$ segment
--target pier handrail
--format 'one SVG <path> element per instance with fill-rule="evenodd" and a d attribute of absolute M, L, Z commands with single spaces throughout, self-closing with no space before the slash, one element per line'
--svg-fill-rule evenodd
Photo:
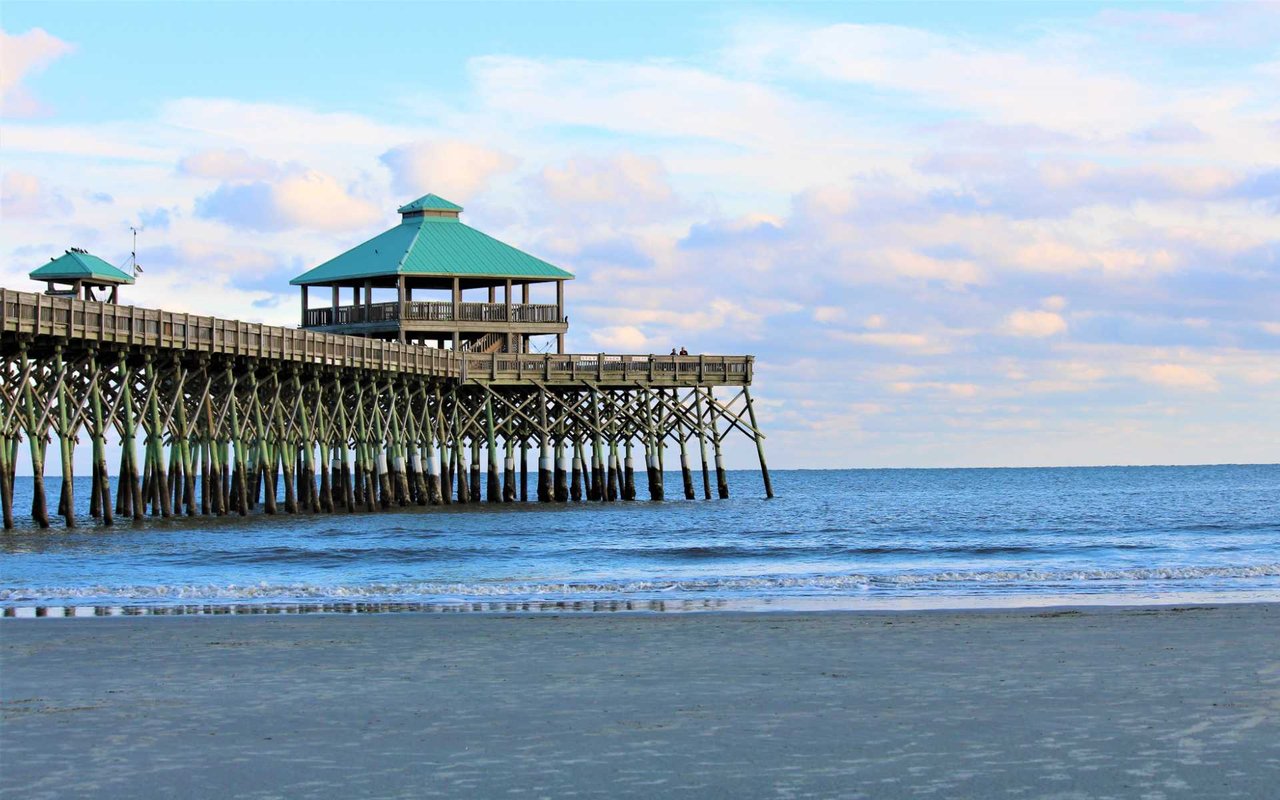
<path fill-rule="evenodd" d="M 350 368 L 386 370 L 437 377 L 459 377 L 457 357 L 450 351 L 367 338 L 315 332 L 208 316 L 73 299 L 0 288 L 0 332 L 93 340 L 108 343 L 264 358 Z"/>
<path fill-rule="evenodd" d="M 671 384 L 683 386 L 710 383 L 717 385 L 751 384 L 755 359 L 751 356 L 697 355 L 683 356 L 627 354 L 526 354 L 504 353 L 480 354 L 460 353 L 462 379 L 487 378 L 491 380 L 560 380 L 626 383 L 641 381 L 651 385 Z"/>
<path fill-rule="evenodd" d="M 748 385 L 752 382 L 754 358 L 750 356 L 695 355 L 685 356 L 626 354 L 474 354 L 381 340 L 217 318 L 209 316 L 74 299 L 0 288 L 0 332 L 22 336 L 64 337 L 106 343 L 269 359 L 346 368 L 383 370 L 459 380 L 643 383 L 661 386 Z"/>

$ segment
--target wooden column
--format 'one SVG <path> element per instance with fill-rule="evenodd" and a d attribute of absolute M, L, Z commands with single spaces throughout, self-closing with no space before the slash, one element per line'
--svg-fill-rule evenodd
<path fill-rule="evenodd" d="M 556 289 L 557 324 L 564 320 L 564 280 L 558 280 L 555 283 Z M 564 354 L 565 337 L 564 333 L 557 333 L 557 354 Z"/>
<path fill-rule="evenodd" d="M 512 281 L 508 278 L 505 282 L 504 293 L 504 297 L 505 311 L 504 318 L 508 327 L 513 323 L 512 304 Z M 510 353 L 515 351 L 512 334 L 508 332 L 506 336 L 506 341 L 505 350 Z"/>
<path fill-rule="evenodd" d="M 402 275 L 397 277 L 397 311 L 398 327 L 399 331 L 398 340 L 401 344 L 405 343 L 405 339 L 404 322 L 406 314 L 406 278 Z"/>
<path fill-rule="evenodd" d="M 309 287 L 305 285 L 300 286 L 301 292 L 301 325 L 305 326 L 306 322 L 308 303 L 308 291 Z"/>
<path fill-rule="evenodd" d="M 458 329 L 459 323 L 461 299 L 461 295 L 460 280 L 455 276 L 452 285 L 452 317 L 454 328 L 452 345 L 455 352 L 459 349 L 460 341 L 460 333 Z"/>
<path fill-rule="evenodd" d="M 330 324 L 337 324 L 338 318 L 338 310 L 340 303 L 340 287 L 335 284 L 332 288 L 331 315 Z"/>

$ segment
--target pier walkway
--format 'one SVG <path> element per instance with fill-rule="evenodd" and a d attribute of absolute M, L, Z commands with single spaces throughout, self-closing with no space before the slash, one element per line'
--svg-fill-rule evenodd
<path fill-rule="evenodd" d="M 26 292 L 0 289 L 0 496 L 6 529 L 14 524 L 13 480 L 20 443 L 26 442 L 36 479 L 32 517 L 38 525 L 50 525 L 42 479 L 47 446 L 57 440 L 64 479 L 57 509 L 67 527 L 77 525 L 71 455 L 83 432 L 93 450 L 91 516 L 108 525 L 118 516 L 246 513 L 259 506 L 268 513 L 329 512 L 460 502 L 528 500 L 528 450 L 538 450 L 537 499 L 544 502 L 635 499 L 633 450 L 641 450 L 650 499 L 664 499 L 663 466 L 668 443 L 679 448 L 684 498 L 697 497 L 689 450 L 698 447 L 703 498 L 712 497 L 710 471 L 716 471 L 716 496 L 729 496 L 720 443 L 735 430 L 756 442 L 767 493 L 773 495 L 750 393 L 752 356 L 677 356 L 500 352 L 480 353 Z M 106 458 L 108 436 L 122 444 L 116 493 L 112 498 Z"/>

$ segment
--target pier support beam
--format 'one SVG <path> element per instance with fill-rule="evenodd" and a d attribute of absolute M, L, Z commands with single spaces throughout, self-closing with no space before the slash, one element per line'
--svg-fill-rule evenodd
<path fill-rule="evenodd" d="M 763 436 L 757 423 L 755 411 L 749 390 L 744 387 L 743 392 L 756 445 L 766 497 L 770 499 L 774 498 L 774 493 L 765 457 L 763 445 Z"/>

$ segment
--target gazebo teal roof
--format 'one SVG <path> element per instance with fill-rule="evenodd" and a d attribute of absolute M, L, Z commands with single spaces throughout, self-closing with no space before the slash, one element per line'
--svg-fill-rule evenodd
<path fill-rule="evenodd" d="M 291 285 L 326 285 L 398 276 L 429 278 L 469 278 L 487 280 L 510 279 L 523 282 L 569 280 L 573 274 L 496 239 L 461 222 L 457 217 L 463 208 L 432 193 L 397 209 L 403 216 L 399 225 L 292 279 Z"/>
<path fill-rule="evenodd" d="M 46 264 L 31 272 L 29 278 L 39 281 L 69 282 L 80 281 L 99 284 L 134 284 L 134 278 L 130 275 L 100 258 L 78 248 L 73 248 L 66 251 L 64 255 L 52 259 Z"/>

